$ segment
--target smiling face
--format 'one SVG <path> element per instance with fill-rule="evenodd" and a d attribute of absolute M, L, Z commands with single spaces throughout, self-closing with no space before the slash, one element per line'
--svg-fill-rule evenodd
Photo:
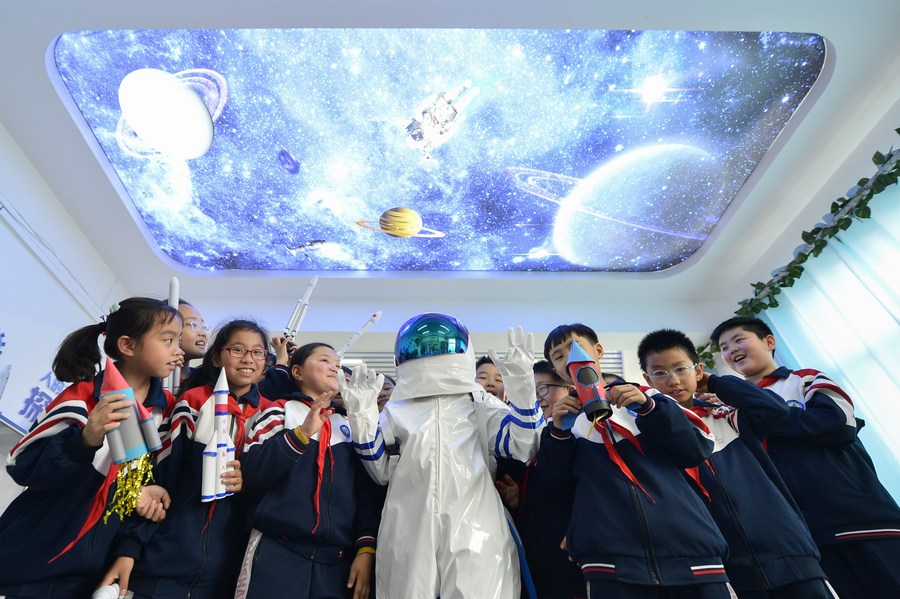
<path fill-rule="evenodd" d="M 545 418 L 549 419 L 551 415 L 554 404 L 561 399 L 569 394 L 569 387 L 554 377 L 544 372 L 535 372 L 534 379 L 535 377 L 536 394 L 539 404 L 543 412 Z"/>
<path fill-rule="evenodd" d="M 186 361 L 201 358 L 205 355 L 207 349 L 208 337 L 208 330 L 199 311 L 193 305 L 181 304 L 178 309 L 183 318 L 184 324 L 181 341 L 181 345 L 184 352 Z"/>
<path fill-rule="evenodd" d="M 676 347 L 657 352 L 648 353 L 646 357 L 646 369 L 644 377 L 648 385 L 671 397 L 684 407 L 691 407 L 693 403 L 693 397 L 703 371 L 703 365 L 694 363 L 684 349 Z"/>
<path fill-rule="evenodd" d="M 302 364 L 294 364 L 291 368 L 291 373 L 297 387 L 303 393 L 313 399 L 325 392 L 330 391 L 336 394 L 339 390 L 338 376 L 344 377 L 344 373 L 340 367 L 340 359 L 332 348 L 325 346 L 318 346 L 310 353 Z"/>
<path fill-rule="evenodd" d="M 599 368 L 600 360 L 603 354 L 603 349 L 600 343 L 593 344 L 592 342 L 579 335 L 573 335 L 565 340 L 552 346 L 547 353 L 549 360 L 553 366 L 556 373 L 567 383 L 572 382 L 566 367 L 571 347 L 572 340 L 575 340 L 595 362 Z"/>
<path fill-rule="evenodd" d="M 254 383 L 261 377 L 265 365 L 266 341 L 257 331 L 243 329 L 232 332 L 223 347 L 217 354 L 212 356 L 212 363 L 217 368 L 224 368 L 230 391 L 237 397 L 241 397 L 249 391 Z M 240 348 L 244 350 L 243 355 L 238 357 L 232 354 L 231 348 Z M 254 351 L 263 353 L 258 358 L 253 355 Z"/>
<path fill-rule="evenodd" d="M 738 372 L 753 383 L 757 383 L 776 369 L 773 354 L 776 344 L 774 336 L 768 335 L 763 338 L 741 327 L 725 330 L 719 337 L 718 343 L 723 359 L 729 367 Z"/>
<path fill-rule="evenodd" d="M 502 375 L 497 367 L 492 362 L 487 362 L 482 364 L 477 368 L 475 381 L 480 385 L 488 392 L 501 399 L 504 399 L 505 391 Z"/>

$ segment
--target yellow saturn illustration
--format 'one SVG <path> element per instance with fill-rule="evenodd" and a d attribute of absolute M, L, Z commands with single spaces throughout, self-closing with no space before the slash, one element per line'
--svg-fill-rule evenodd
<path fill-rule="evenodd" d="M 410 238 L 414 237 L 425 238 L 435 238 L 444 237 L 444 233 L 433 229 L 423 228 L 423 218 L 414 210 L 404 207 L 395 207 L 384 211 L 378 221 L 357 221 L 356 224 L 364 228 L 379 231 L 393 237 L 402 238 Z"/>

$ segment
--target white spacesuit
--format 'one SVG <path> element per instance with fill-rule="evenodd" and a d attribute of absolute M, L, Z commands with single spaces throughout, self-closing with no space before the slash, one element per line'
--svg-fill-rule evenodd
<path fill-rule="evenodd" d="M 504 359 L 491 355 L 501 371 L 510 405 L 487 393 L 475 381 L 475 360 L 466 329 L 455 318 L 440 314 L 423 314 L 408 321 L 399 331 L 394 354 L 398 363 L 396 388 L 379 419 L 376 403 L 378 380 L 359 366 L 341 392 L 347 404 L 353 440 L 366 468 L 377 482 L 389 485 L 378 538 L 376 583 L 377 597 L 429 599 L 516 599 L 520 593 L 519 559 L 489 467 L 489 454 L 527 461 L 536 453 L 544 420 L 535 398 L 533 374 L 533 339 L 519 328 L 510 332 L 510 350 Z"/>

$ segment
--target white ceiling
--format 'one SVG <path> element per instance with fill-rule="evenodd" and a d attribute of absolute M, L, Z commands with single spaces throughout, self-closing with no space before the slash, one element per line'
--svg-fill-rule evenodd
<path fill-rule="evenodd" d="M 646 0 L 603 7 L 597 0 L 554 3 L 545 0 L 426 2 L 406 0 L 344 0 L 318 3 L 216 0 L 135 2 L 107 1 L 66 2 L 36 0 L 5 3 L 0 20 L 0 121 L 128 293 L 163 295 L 170 276 L 178 274 L 183 294 L 204 309 L 224 315 L 253 312 L 274 328 L 284 320 L 312 274 L 207 276 L 175 271 L 150 249 L 51 84 L 44 65 L 47 47 L 60 32 L 80 29 L 324 27 L 466 27 L 745 30 L 801 31 L 822 34 L 828 42 L 828 65 L 808 100 L 770 151 L 702 249 L 686 263 L 660 274 L 603 273 L 448 276 L 417 274 L 322 275 L 305 328 L 309 330 L 353 330 L 378 308 L 386 313 L 379 329 L 392 330 L 415 313 L 430 310 L 451 311 L 477 331 L 500 331 L 515 323 L 544 332 L 561 321 L 581 320 L 610 331 L 635 332 L 666 325 L 702 332 L 729 315 L 750 291 L 750 282 L 768 279 L 771 270 L 788 262 L 804 228 L 808 230 L 857 179 L 872 174 L 871 154 L 897 144 L 893 129 L 900 126 L 900 2 L 893 0 L 804 0 L 745 3 Z"/>

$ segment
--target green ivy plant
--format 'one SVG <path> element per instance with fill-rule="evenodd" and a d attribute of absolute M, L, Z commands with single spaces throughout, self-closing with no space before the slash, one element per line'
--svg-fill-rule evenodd
<path fill-rule="evenodd" d="M 801 233 L 803 243 L 794 250 L 794 258 L 787 264 L 773 271 L 769 281 L 753 283 L 753 296 L 740 302 L 735 315 L 752 316 L 770 308 L 779 307 L 777 297 L 783 288 L 790 287 L 799 279 L 804 271 L 803 265 L 809 258 L 818 256 L 825 248 L 829 240 L 849 228 L 854 221 L 870 218 L 871 212 L 868 203 L 873 197 L 892 185 L 896 185 L 900 176 L 900 150 L 889 149 L 887 153 L 876 152 L 871 159 L 878 169 L 873 177 L 860 179 L 847 193 L 847 197 L 840 197 L 832 203 L 828 214 L 810 230 Z M 701 360 L 709 369 L 714 367 L 714 354 L 719 349 L 714 343 L 710 342 L 698 348 Z M 900 135 L 900 127 L 894 131 Z"/>

